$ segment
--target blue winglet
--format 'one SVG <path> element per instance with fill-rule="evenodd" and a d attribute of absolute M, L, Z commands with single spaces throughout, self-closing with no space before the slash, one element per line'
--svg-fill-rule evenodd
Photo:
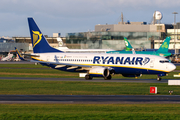
<path fill-rule="evenodd" d="M 16 52 L 21 60 L 26 61 L 21 55 L 16 47 L 15 48 Z"/>

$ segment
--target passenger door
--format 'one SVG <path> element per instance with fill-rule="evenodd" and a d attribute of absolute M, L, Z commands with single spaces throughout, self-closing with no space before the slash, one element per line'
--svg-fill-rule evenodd
<path fill-rule="evenodd" d="M 155 58 L 151 59 L 150 64 L 150 68 L 154 68 L 154 63 L 155 59 L 153 59 Z"/>
<path fill-rule="evenodd" d="M 50 61 L 50 56 L 47 56 L 47 61 Z"/>

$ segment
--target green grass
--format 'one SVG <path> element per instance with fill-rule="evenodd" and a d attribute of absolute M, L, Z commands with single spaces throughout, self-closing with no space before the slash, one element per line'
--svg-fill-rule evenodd
<path fill-rule="evenodd" d="M 67 120 L 71 119 L 73 120 L 77 120 L 81 119 L 86 120 L 117 120 L 121 119 L 136 120 L 143 119 L 150 120 L 148 119 L 163 120 L 178 120 L 180 117 L 180 104 L 0 104 L 0 120 L 10 120 L 8 119 L 16 120 L 47 120 L 49 119 L 54 120 L 58 119 Z M 158 95 L 169 95 L 168 90 L 174 90 L 173 95 L 180 95 L 180 91 L 179 86 L 168 86 L 167 83 L 134 83 L 112 82 L 90 82 L 86 81 L 82 82 L 78 81 L 49 81 L 27 80 L 0 80 L 0 95 L 13 95 L 17 94 L 22 95 L 150 95 L 149 90 L 150 86 L 157 86 Z M 78 77 L 78 73 L 72 73 L 49 69 L 47 67 L 39 65 L 27 64 L 26 65 L 22 64 L 8 65 L 0 64 L 0 76 L 9 77 L 47 77 L 51 78 L 66 77 Z M 156 79 L 157 75 L 143 75 L 140 79 Z M 166 79 L 174 79 L 172 74 L 178 74 L 178 72 L 172 72 L 167 76 L 161 78 Z M 120 76 L 122 75 L 117 75 L 112 78 L 125 79 L 130 79 Z M 178 66 L 176 70 L 180 70 L 180 66 Z M 30 67 L 32 69 L 26 69 Z M 46 68 L 44 69 L 38 69 L 40 68 Z M 66 76 L 70 74 L 72 76 Z"/>
<path fill-rule="evenodd" d="M 123 104 L 72 104 L 0 104 L 0 119 L 3 120 L 11 119 L 16 120 L 14 119 L 22 120 L 26 119 L 35 120 L 33 119 L 39 120 L 37 119 L 43 120 L 52 119 L 52 120 L 57 119 L 68 120 L 66 119 L 79 120 L 113 120 L 122 120 L 126 119 L 131 120 L 137 120 L 142 119 L 151 120 L 149 119 L 158 120 L 178 120 L 180 117 L 180 104 Z"/>
<path fill-rule="evenodd" d="M 49 68 L 47 66 L 43 66 L 39 64 L 38 65 L 32 64 L 0 64 L 0 68 L 5 68 L 9 67 L 10 68 Z"/>
<path fill-rule="evenodd" d="M 8 94 L 13 95 L 11 94 L 32 95 L 30 94 L 37 95 L 86 95 L 150 95 L 149 90 L 150 86 L 156 86 L 158 91 L 159 96 L 160 95 L 169 95 L 168 91 L 173 89 L 173 95 L 180 95 L 180 91 L 179 86 L 168 86 L 167 83 L 133 83 L 113 82 L 93 82 L 63 81 L 47 81 L 17 80 L 0 80 L 0 86 L 1 84 L 0 90 L 0 94 Z"/>

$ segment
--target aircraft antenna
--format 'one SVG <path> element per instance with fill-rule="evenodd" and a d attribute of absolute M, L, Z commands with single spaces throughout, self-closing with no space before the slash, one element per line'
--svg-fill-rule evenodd
<path fill-rule="evenodd" d="M 124 19 L 123 17 L 123 13 L 121 11 L 121 18 L 122 24 L 124 24 L 123 20 L 124 22 L 123 18 Z"/>

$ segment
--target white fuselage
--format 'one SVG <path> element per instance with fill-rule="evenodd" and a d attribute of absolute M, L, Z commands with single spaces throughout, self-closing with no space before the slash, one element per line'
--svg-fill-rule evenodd
<path fill-rule="evenodd" d="M 125 74 L 126 72 L 131 73 L 133 73 L 152 74 L 167 73 L 173 71 L 176 67 L 175 65 L 171 63 L 165 58 L 158 56 L 151 55 L 135 54 L 103 54 L 79 53 L 41 53 L 39 58 L 37 59 L 41 61 L 42 61 L 59 63 L 71 65 L 76 66 L 95 66 L 110 67 L 114 69 L 117 74 Z"/>

